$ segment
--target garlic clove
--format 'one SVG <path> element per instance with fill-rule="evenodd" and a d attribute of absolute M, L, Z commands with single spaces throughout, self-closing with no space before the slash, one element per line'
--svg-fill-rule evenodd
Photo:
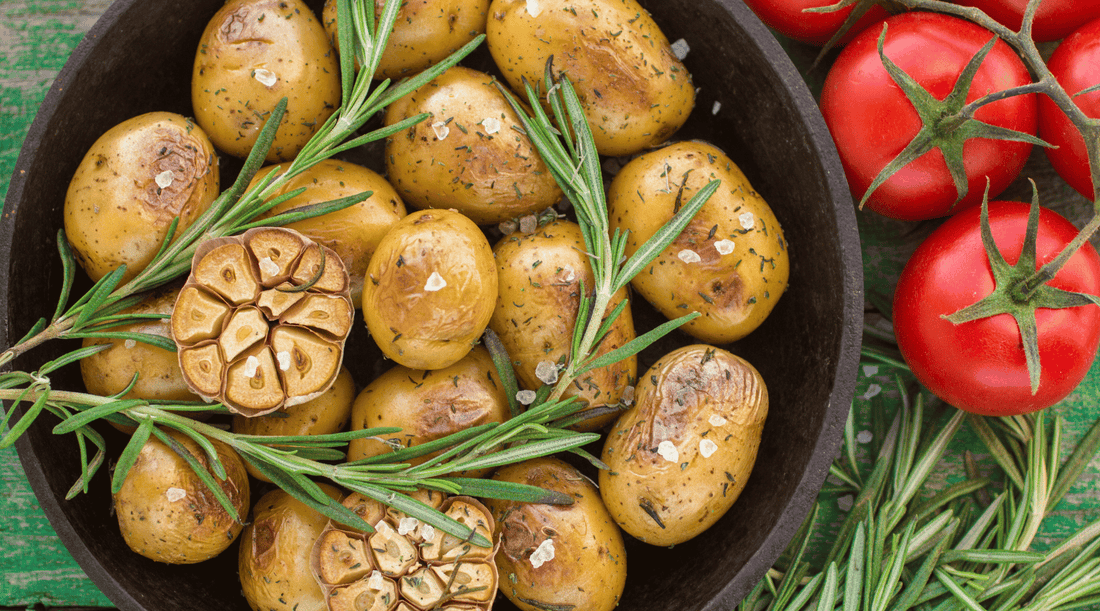
<path fill-rule="evenodd" d="M 189 286 L 182 289 L 176 301 L 173 312 L 185 312 L 185 315 L 173 316 L 171 320 L 172 335 L 175 341 L 181 344 L 190 345 L 217 337 L 221 332 L 223 324 L 232 309 L 220 297 L 197 286 Z"/>
<path fill-rule="evenodd" d="M 196 282 L 225 298 L 230 304 L 239 305 L 254 301 L 260 293 L 260 285 L 253 270 L 251 259 L 244 246 L 236 242 L 229 242 L 213 248 L 198 260 L 193 266 L 192 274 Z"/>
<path fill-rule="evenodd" d="M 225 363 L 217 343 L 209 342 L 192 347 L 179 349 L 179 359 L 181 370 L 187 384 L 201 396 L 208 398 L 213 398 L 220 395 L 223 387 Z"/>
<path fill-rule="evenodd" d="M 368 576 L 374 569 L 366 544 L 362 539 L 339 530 L 330 530 L 323 534 L 317 546 L 319 552 L 318 561 L 318 576 L 325 584 L 340 585 L 348 584 Z"/>
<path fill-rule="evenodd" d="M 285 282 L 290 276 L 292 267 L 306 246 L 305 242 L 302 237 L 295 233 L 276 228 L 263 228 L 249 234 L 246 244 L 258 264 L 260 275 L 260 282 L 266 289 Z"/>
<path fill-rule="evenodd" d="M 286 393 L 288 406 L 296 405 L 314 398 L 329 387 L 338 375 L 342 360 L 342 350 L 340 346 L 321 337 L 315 333 L 303 327 L 280 325 L 270 332 L 270 345 L 278 360 L 278 368 Z"/>
<path fill-rule="evenodd" d="M 225 397 L 226 404 L 245 415 L 259 415 L 283 407 L 285 396 L 279 377 L 274 357 L 267 346 L 260 346 L 243 354 L 234 362 L 229 365 L 226 376 Z"/>
<path fill-rule="evenodd" d="M 269 327 L 268 322 L 261 311 L 255 307 L 248 306 L 237 309 L 229 318 L 218 340 L 221 347 L 226 361 L 234 361 L 241 353 L 267 338 Z"/>
<path fill-rule="evenodd" d="M 301 325 L 317 330 L 323 331 L 335 338 L 346 337 L 350 331 L 354 314 L 354 308 L 349 299 L 340 295 L 314 294 L 308 294 L 281 317 L 281 321 L 286 324 Z"/>

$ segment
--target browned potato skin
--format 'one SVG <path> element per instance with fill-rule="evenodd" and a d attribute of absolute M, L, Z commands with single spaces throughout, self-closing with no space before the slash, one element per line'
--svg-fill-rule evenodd
<path fill-rule="evenodd" d="M 485 236 L 473 222 L 457 212 L 446 210 L 426 210 L 412 213 L 394 225 L 383 238 L 371 259 L 364 284 L 362 310 L 369 331 L 384 354 L 401 365 L 416 369 L 440 369 L 454 364 L 469 352 L 488 325 L 496 302 L 498 282 L 491 248 Z M 424 289 L 433 273 L 438 273 L 447 284 L 441 290 L 431 291 Z"/>
<path fill-rule="evenodd" d="M 628 533 L 645 542 L 662 547 L 682 543 L 704 532 L 733 505 L 747 482 L 754 464 L 769 404 L 766 386 L 757 371 L 746 361 L 723 350 L 703 345 L 692 345 L 675 350 L 654 364 L 641 378 L 637 388 L 636 406 L 622 416 L 608 433 L 602 456 L 609 469 L 599 471 L 599 489 L 612 518 Z M 656 451 L 664 440 L 677 447 L 678 460 L 672 463 Z M 702 456 L 701 445 L 709 440 L 718 446 L 709 457 Z"/>
<path fill-rule="evenodd" d="M 310 553 L 317 538 L 325 528 L 328 518 L 295 499 L 284 491 L 276 489 L 269 492 L 257 501 L 251 522 L 242 532 L 238 558 L 239 577 L 244 595 L 253 611 L 322 611 L 327 608 L 324 593 L 313 577 L 310 566 Z M 336 488 L 322 482 L 319 487 L 331 498 L 339 500 L 343 494 Z"/>
<path fill-rule="evenodd" d="M 349 422 L 356 389 L 353 377 L 349 369 L 345 365 L 341 370 L 333 384 L 320 396 L 301 404 L 282 409 L 276 413 L 252 417 L 234 415 L 231 426 L 233 433 L 250 435 L 283 436 L 318 435 L 335 433 L 346 429 Z M 247 472 L 260 481 L 271 482 L 268 478 L 262 474 L 250 464 L 246 463 Z"/>
<path fill-rule="evenodd" d="M 178 216 L 180 220 L 175 235 L 182 233 L 219 195 L 219 167 L 213 144 L 204 132 L 189 119 L 174 113 L 152 112 L 124 121 L 103 134 L 86 153 L 75 173 L 67 191 L 64 207 L 64 228 L 77 260 L 93 280 L 98 280 L 124 263 L 128 267 L 121 282 L 126 282 L 146 267 L 161 247 L 173 220 Z M 157 175 L 171 171 L 171 185 L 162 188 L 156 181 Z"/>
<path fill-rule="evenodd" d="M 394 26 L 376 72 L 376 78 L 394 80 L 413 75 L 439 62 L 464 45 L 485 32 L 489 0 L 406 0 L 401 4 Z M 322 13 L 322 21 L 333 45 L 337 49 L 337 0 L 327 0 Z M 386 0 L 375 0 L 376 18 L 380 18 Z"/>
<path fill-rule="evenodd" d="M 561 200 L 562 192 L 528 138 L 515 128 L 522 127 L 519 118 L 499 90 L 490 75 L 460 66 L 456 66 L 387 108 L 385 120 L 387 125 L 424 113 L 430 113 L 430 118 L 387 139 L 385 156 L 388 178 L 409 205 L 418 208 L 454 208 L 479 224 L 492 224 L 546 209 Z M 500 121 L 499 131 L 489 135 L 483 123 L 488 117 Z M 448 133 L 440 140 L 435 129 L 446 129 Z M 432 127 L 438 123 L 446 123 L 444 127 Z"/>
<path fill-rule="evenodd" d="M 279 204 L 259 218 L 266 218 L 305 206 L 368 192 L 373 193 L 369 198 L 347 208 L 309 219 L 284 225 L 331 249 L 341 257 L 349 274 L 352 302 L 358 305 L 361 301 L 363 279 L 371 256 L 387 230 L 408 213 L 403 201 L 386 179 L 369 168 L 349 162 L 329 159 L 324 160 L 287 182 L 273 197 L 305 187 L 307 192 Z M 254 184 L 272 171 L 285 166 L 269 166 L 259 170 L 253 180 Z"/>
<path fill-rule="evenodd" d="M 255 143 L 267 117 L 283 96 L 288 98 L 287 110 L 266 158 L 271 163 L 292 160 L 338 106 L 341 98 L 339 62 L 322 25 L 302 0 L 229 0 L 209 22 L 201 38 L 193 69 L 192 82 L 192 103 L 197 120 L 220 150 L 240 158 L 246 157 Z M 269 86 L 256 79 L 257 69 L 272 72 L 277 80 Z"/>
<path fill-rule="evenodd" d="M 402 432 L 381 437 L 393 440 L 406 447 L 418 445 L 485 423 L 505 421 L 509 415 L 509 402 L 488 351 L 479 346 L 454 365 L 437 371 L 416 370 L 401 366 L 394 367 L 366 386 L 356 398 L 352 409 L 351 430 L 381 427 L 400 427 Z M 347 459 L 351 461 L 391 452 L 390 446 L 377 439 L 356 439 L 349 442 Z M 469 477 L 483 477 L 492 470 L 484 469 L 463 473 Z M 423 463 L 435 454 L 407 461 L 414 465 Z"/>
<path fill-rule="evenodd" d="M 548 88 L 543 81 L 546 61 L 553 56 L 554 72 L 565 72 L 576 89 L 600 154 L 614 156 L 633 154 L 665 141 L 685 123 L 693 107 L 695 93 L 690 74 L 672 52 L 670 43 L 646 11 L 634 0 L 540 0 L 541 12 L 534 18 L 528 11 L 527 0 L 493 0 L 487 25 L 487 43 L 493 59 L 514 91 L 523 91 L 523 78 L 544 92 Z"/>
<path fill-rule="evenodd" d="M 490 328 L 497 334 L 512 360 L 522 387 L 536 390 L 543 384 L 535 374 L 540 361 L 564 362 L 569 353 L 572 334 L 580 304 L 581 282 L 590 291 L 595 284 L 582 233 L 578 224 L 557 219 L 531 234 L 513 233 L 500 240 L 494 249 L 498 271 L 499 293 Z M 566 390 L 564 397 L 577 396 L 593 408 L 618 404 L 627 386 L 633 384 L 637 374 L 637 359 L 632 356 L 617 363 L 585 374 Z M 629 304 L 614 322 L 609 334 L 599 347 L 598 354 L 604 354 L 625 344 L 636 337 Z M 616 412 L 581 422 L 573 429 L 591 431 L 602 428 L 619 416 Z M 610 310 L 628 297 L 625 287 L 614 295 Z"/>
<path fill-rule="evenodd" d="M 567 494 L 575 500 L 572 505 L 555 505 L 486 500 L 501 533 L 500 549 L 496 556 L 496 564 L 501 577 L 500 588 L 507 598 L 523 611 L 538 611 L 550 606 L 590 611 L 610 611 L 616 607 L 626 583 L 626 553 L 621 532 L 610 517 L 595 486 L 575 468 L 557 458 L 540 458 L 502 467 L 493 476 L 494 480 L 531 485 Z M 535 569 L 529 558 L 534 550 L 549 536 L 553 539 L 555 557 Z M 541 602 L 541 607 L 523 601 Z"/>
<path fill-rule="evenodd" d="M 114 508 L 124 540 L 132 550 L 152 560 L 174 564 L 192 564 L 212 558 L 226 549 L 240 533 L 244 523 L 234 521 L 181 457 L 154 436 L 145 443 L 118 493 L 114 495 Z M 227 473 L 227 480 L 216 480 L 237 511 L 242 521 L 247 517 L 250 499 L 249 481 L 242 460 L 233 449 L 217 440 L 211 440 Z M 171 430 L 168 434 L 191 453 L 203 466 L 209 468 L 208 458 L 198 444 L 178 431 Z M 181 489 L 186 495 L 174 502 L 168 496 L 170 489 Z"/>
<path fill-rule="evenodd" d="M 608 213 L 612 231 L 617 229 L 630 230 L 625 254 L 629 257 L 671 218 L 681 204 L 714 179 L 722 180 L 720 186 L 684 230 L 648 267 L 632 279 L 632 286 L 670 320 L 696 310 L 701 315 L 680 328 L 705 343 L 724 344 L 743 338 L 764 322 L 787 287 L 789 275 L 788 248 L 782 229 L 769 205 L 752 188 L 744 174 L 720 149 L 703 142 L 679 142 L 635 158 L 617 174 L 608 190 Z M 730 240 L 736 245 L 730 255 L 718 252 L 716 242 Z M 678 255 L 686 249 L 698 254 L 700 261 L 686 264 Z M 750 230 L 745 228 L 738 217 L 748 212 L 753 216 Z"/>

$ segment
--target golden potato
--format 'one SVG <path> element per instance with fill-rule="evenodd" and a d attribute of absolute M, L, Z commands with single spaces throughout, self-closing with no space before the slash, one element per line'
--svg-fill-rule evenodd
<path fill-rule="evenodd" d="M 663 546 L 679 544 L 700 534 L 717 521 L 736 502 L 752 471 L 769 405 L 766 384 L 750 363 L 721 349 L 701 344 L 679 348 L 658 361 L 641 377 L 636 393 L 636 406 L 621 416 L 607 436 L 601 458 L 609 468 L 599 472 L 599 488 L 608 511 L 623 530 L 646 543 Z"/>
<path fill-rule="evenodd" d="M 635 158 L 616 175 L 608 191 L 608 214 L 612 230 L 630 230 L 625 254 L 630 256 L 671 218 L 680 205 L 715 178 L 722 184 L 675 240 L 651 264 L 631 281 L 634 289 L 666 316 L 673 319 L 697 310 L 701 315 L 680 328 L 701 341 L 723 345 L 748 335 L 766 319 L 786 289 L 789 275 L 788 249 L 781 226 L 768 204 L 754 191 L 743 173 L 721 150 L 709 144 L 695 141 L 674 144 Z"/>
<path fill-rule="evenodd" d="M 370 258 L 382 237 L 390 227 L 407 214 L 404 203 L 386 179 L 369 168 L 349 162 L 329 159 L 320 162 L 289 181 L 272 196 L 277 196 L 303 187 L 307 188 L 306 192 L 279 204 L 259 218 L 266 218 L 302 207 L 370 191 L 372 195 L 364 201 L 339 211 L 286 225 L 332 250 L 343 260 L 350 278 L 351 299 L 358 305 L 361 301 L 363 279 Z M 272 171 L 285 166 L 269 166 L 260 170 L 253 179 L 254 184 Z"/>
<path fill-rule="evenodd" d="M 266 158 L 270 162 L 291 161 L 338 106 L 341 99 L 339 62 L 322 25 L 302 0 L 229 0 L 211 19 L 202 35 L 193 67 L 191 94 L 196 119 L 220 150 L 240 158 L 249 154 L 269 114 L 283 97 L 288 98 L 287 110 Z"/>
<path fill-rule="evenodd" d="M 408 204 L 417 208 L 453 208 L 480 224 L 492 224 L 544 210 L 561 200 L 562 192 L 527 136 L 516 129 L 522 127 L 520 120 L 488 74 L 456 66 L 387 108 L 385 122 L 389 125 L 423 113 L 429 113 L 431 117 L 387 139 L 385 156 L 388 178 Z"/>
<path fill-rule="evenodd" d="M 494 60 L 513 90 L 523 91 L 523 78 L 544 92 L 549 88 L 544 79 L 546 61 L 553 56 L 555 72 L 565 72 L 577 91 L 600 154 L 614 156 L 633 154 L 665 141 L 685 123 L 694 105 L 695 90 L 689 73 L 647 11 L 634 0 L 540 0 L 536 3 L 525 0 L 493 0 L 487 25 L 487 44 Z"/>
<path fill-rule="evenodd" d="M 174 219 L 180 218 L 175 235 L 180 235 L 219 195 L 219 166 L 214 147 L 203 131 L 189 119 L 174 113 L 152 112 L 124 121 L 103 134 L 85 154 L 70 183 L 64 203 L 64 230 L 77 260 L 93 280 L 98 280 L 124 263 L 127 267 L 123 282 L 133 278 L 148 265 L 159 250 Z"/>
<path fill-rule="evenodd" d="M 494 500 L 486 500 L 501 533 L 500 550 L 496 556 L 496 566 L 503 577 L 501 590 L 507 598 L 523 611 L 535 611 L 551 608 L 611 611 L 616 607 L 623 591 L 626 578 L 626 551 L 620 530 L 610 517 L 594 484 L 572 466 L 556 458 L 544 457 L 500 468 L 493 476 L 494 480 L 530 485 L 564 493 L 573 498 L 572 505 L 554 505 Z"/>
<path fill-rule="evenodd" d="M 491 248 L 485 236 L 473 222 L 457 212 L 446 210 L 426 210 L 412 213 L 394 225 L 383 238 L 370 261 L 363 290 L 362 310 L 369 332 L 383 353 L 401 365 L 416 369 L 439 369 L 452 365 L 466 355 L 481 336 L 491 317 L 497 296 L 498 281 Z"/>
<path fill-rule="evenodd" d="M 485 32 L 489 0 L 406 0 L 401 3 L 393 29 L 375 75 L 379 79 L 397 79 L 415 74 L 439 62 L 464 45 Z M 337 47 L 337 0 L 326 0 L 321 19 L 334 47 Z M 376 18 L 380 18 L 386 0 L 375 0 Z"/>
<path fill-rule="evenodd" d="M 537 370 L 566 363 L 580 304 L 581 283 L 590 291 L 595 283 L 580 226 L 570 221 L 557 220 L 531 234 L 513 233 L 504 237 L 494 248 L 498 273 L 498 298 L 490 326 L 500 339 L 513 362 L 519 382 L 527 389 L 536 390 L 546 381 L 539 378 Z M 564 397 L 576 396 L 593 408 L 616 406 L 637 375 L 637 358 L 632 356 L 616 363 L 584 374 L 565 391 Z M 614 322 L 608 335 L 596 353 L 602 355 L 623 345 L 636 337 L 631 312 L 628 304 Z M 578 424 L 575 428 L 586 431 L 598 430 L 618 417 L 613 411 Z M 611 305 L 612 309 L 628 297 L 624 287 L 616 295 Z"/>

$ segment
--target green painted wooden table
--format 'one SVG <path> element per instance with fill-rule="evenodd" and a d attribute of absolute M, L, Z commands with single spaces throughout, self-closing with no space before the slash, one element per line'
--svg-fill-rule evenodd
<path fill-rule="evenodd" d="M 38 107 L 56 75 L 81 38 L 110 4 L 110 0 L 0 0 L 0 199 L 7 195 L 8 183 L 23 140 Z M 0 610 L 35 608 L 109 607 L 111 603 L 99 592 L 66 551 L 37 504 L 14 450 L 0 450 Z M 869 306 L 887 307 L 895 279 L 911 250 L 936 224 L 906 224 L 888 221 L 871 213 L 858 214 L 863 242 Z M 1046 522 L 1035 547 L 1041 550 L 1062 539 L 1082 525 L 1100 518 L 1100 462 L 1094 460 L 1080 480 Z M 1064 451 L 1068 451 L 1100 415 L 1100 362 L 1096 363 L 1084 385 L 1051 412 L 1065 417 Z M 1078 221 L 1088 214 L 1089 204 L 1055 176 L 1041 152 L 1036 151 L 1023 174 L 1037 181 L 1043 201 L 1067 217 Z M 964 478 L 960 458 L 966 449 L 974 450 L 981 460 L 982 445 L 965 427 L 930 483 L 932 489 Z M 853 404 L 864 417 L 871 403 L 870 398 L 889 385 L 873 368 L 863 367 Z M 807 65 L 814 50 L 787 42 L 786 48 L 800 65 Z M 1022 179 L 1011 187 L 1006 198 L 1030 200 L 1030 186 Z M 824 509 L 841 516 L 846 499 L 825 498 Z M 819 87 L 824 71 L 807 75 L 811 88 Z M 887 390 L 882 395 L 890 401 L 897 399 Z"/>

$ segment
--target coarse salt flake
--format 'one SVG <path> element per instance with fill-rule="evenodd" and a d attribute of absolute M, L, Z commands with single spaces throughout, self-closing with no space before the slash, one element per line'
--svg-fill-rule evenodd
<path fill-rule="evenodd" d="M 174 181 L 174 173 L 170 170 L 166 170 L 156 175 L 154 179 L 157 185 L 162 189 L 170 187 Z"/>
<path fill-rule="evenodd" d="M 535 372 L 536 377 L 545 384 L 553 384 L 557 382 L 558 378 L 558 368 L 552 361 L 542 361 L 537 364 Z"/>
<path fill-rule="evenodd" d="M 555 549 L 553 540 L 548 538 L 541 543 L 534 551 L 529 558 L 534 568 L 539 568 L 545 563 L 553 559 L 555 555 Z"/>
<path fill-rule="evenodd" d="M 125 343 L 124 344 L 125 348 L 130 349 L 134 348 L 137 344 L 136 340 L 132 339 L 128 339 L 123 342 Z"/>
<path fill-rule="evenodd" d="M 500 131 L 501 124 L 499 120 L 495 118 L 491 117 L 487 117 L 480 123 L 485 129 L 486 134 L 492 135 Z"/>
<path fill-rule="evenodd" d="M 709 439 L 702 439 L 699 446 L 700 452 L 704 458 L 708 458 L 718 450 L 717 444 L 713 441 Z"/>
<path fill-rule="evenodd" d="M 868 430 L 862 430 L 856 435 L 856 439 L 858 443 L 865 444 L 870 443 L 873 439 L 873 434 Z"/>
<path fill-rule="evenodd" d="M 422 539 L 426 541 L 430 541 L 435 538 L 436 533 L 435 529 L 431 524 L 423 523 L 420 528 L 419 533 Z"/>
<path fill-rule="evenodd" d="M 868 377 L 876 375 L 879 371 L 879 367 L 876 365 L 864 365 L 862 368 L 864 375 Z"/>
<path fill-rule="evenodd" d="M 666 460 L 673 463 L 679 463 L 679 456 L 677 447 L 670 440 L 666 440 L 659 443 L 657 447 L 657 453 L 663 457 Z"/>
<path fill-rule="evenodd" d="M 717 101 L 715 101 L 712 106 L 712 115 L 717 115 L 721 108 L 721 102 Z"/>
<path fill-rule="evenodd" d="M 854 500 L 851 495 L 845 495 L 837 499 L 837 505 L 840 510 L 844 511 L 848 511 L 852 508 Z"/>
<path fill-rule="evenodd" d="M 394 532 L 393 529 L 387 521 L 383 518 L 378 521 L 374 526 L 375 531 L 384 534 L 390 534 Z"/>
<path fill-rule="evenodd" d="M 689 249 L 685 249 L 678 252 L 677 257 L 682 261 L 687 264 L 697 263 L 701 261 L 699 254 L 692 250 Z"/>
<path fill-rule="evenodd" d="M 573 282 L 576 278 L 575 270 L 570 266 L 565 266 L 563 270 L 566 274 L 564 278 L 564 282 Z"/>
<path fill-rule="evenodd" d="M 449 134 L 449 128 L 446 123 L 442 122 L 435 122 L 431 126 L 438 140 L 444 140 Z"/>
<path fill-rule="evenodd" d="M 424 290 L 431 292 L 438 291 L 447 286 L 447 282 L 443 278 L 438 272 L 433 272 L 425 283 Z"/>
<path fill-rule="evenodd" d="M 755 220 L 754 215 L 750 212 L 743 212 L 738 218 L 742 228 L 746 230 L 749 230 L 753 228 L 755 224 Z"/>
<path fill-rule="evenodd" d="M 735 250 L 735 244 L 732 240 L 726 239 L 715 241 L 714 246 L 716 251 L 721 255 L 729 255 Z"/>
<path fill-rule="evenodd" d="M 186 490 L 180 488 L 174 487 L 169 487 L 166 492 L 166 496 L 169 501 L 174 503 L 183 499 L 187 496 Z"/>
<path fill-rule="evenodd" d="M 292 361 L 292 355 L 287 351 L 281 351 L 276 354 L 279 368 L 282 371 L 288 371 L 291 365 Z"/>
<path fill-rule="evenodd" d="M 400 536 L 405 536 L 416 531 L 420 523 L 419 520 L 413 517 L 404 517 L 399 522 L 397 531 Z"/>
<path fill-rule="evenodd" d="M 871 383 L 867 388 L 863 396 L 864 399 L 870 399 L 877 395 L 881 393 L 882 387 L 877 384 Z"/>
<path fill-rule="evenodd" d="M 385 586 L 385 582 L 382 573 L 376 569 L 372 571 L 372 572 L 366 583 L 367 588 L 377 591 L 381 591 Z"/>
<path fill-rule="evenodd" d="M 527 0 L 526 5 L 526 9 L 528 13 L 531 17 L 538 17 L 542 10 L 539 0 Z"/>
<path fill-rule="evenodd" d="M 259 370 L 260 362 L 257 356 L 251 355 L 247 357 L 244 368 L 244 372 L 245 377 L 252 378 L 256 376 Z"/>
<path fill-rule="evenodd" d="M 672 43 L 671 47 L 674 54 L 679 60 L 684 60 L 690 52 L 690 45 L 682 38 Z"/>
<path fill-rule="evenodd" d="M 258 265 L 261 272 L 267 276 L 272 276 L 277 275 L 280 271 L 279 266 L 269 257 L 263 257 L 258 261 Z"/>
<path fill-rule="evenodd" d="M 253 75 L 256 80 L 267 87 L 273 86 L 277 80 L 277 76 L 272 72 L 266 69 L 261 68 L 254 71 Z"/>
<path fill-rule="evenodd" d="M 727 419 L 717 414 L 712 414 L 708 419 L 709 424 L 713 426 L 723 426 L 728 423 Z"/>
<path fill-rule="evenodd" d="M 534 402 L 536 396 L 536 392 L 531 390 L 521 390 L 516 393 L 516 398 L 518 402 L 524 405 L 529 405 Z"/>
<path fill-rule="evenodd" d="M 623 391 L 621 397 L 621 401 L 624 406 L 629 406 L 633 403 L 635 395 L 635 386 L 626 386 Z"/>

